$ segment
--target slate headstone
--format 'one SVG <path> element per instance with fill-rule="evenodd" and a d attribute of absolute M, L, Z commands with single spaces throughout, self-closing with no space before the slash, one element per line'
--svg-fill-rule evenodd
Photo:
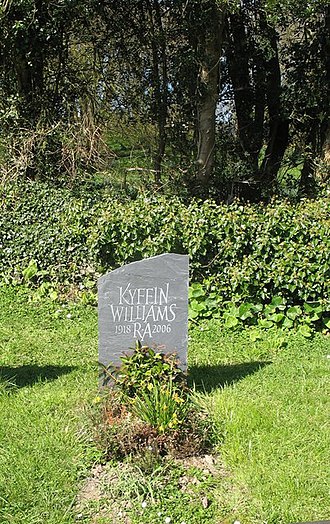
<path fill-rule="evenodd" d="M 125 265 L 99 278 L 98 285 L 99 343 L 99 362 L 105 366 L 112 365 L 119 366 L 121 356 L 135 346 L 136 340 L 162 353 L 177 353 L 181 369 L 186 370 L 187 364 L 188 299 L 189 255 L 168 254 L 168 253 Z"/>
<path fill-rule="evenodd" d="M 321 521 L 311 521 L 300 523 L 294 523 L 297 524 L 330 524 L 330 520 L 323 520 Z"/>

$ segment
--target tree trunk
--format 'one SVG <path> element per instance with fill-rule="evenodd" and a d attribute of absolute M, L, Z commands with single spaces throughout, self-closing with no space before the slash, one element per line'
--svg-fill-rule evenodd
<path fill-rule="evenodd" d="M 249 42 L 243 13 L 239 12 L 230 16 L 229 21 L 229 33 L 228 62 L 229 72 L 234 92 L 234 97 L 237 120 L 238 132 L 242 153 L 247 154 L 252 171 L 256 174 L 258 170 L 258 157 L 262 146 L 265 103 L 265 74 L 262 57 L 258 56 L 254 57 L 254 67 L 251 67 L 251 55 L 249 51 Z"/>
<path fill-rule="evenodd" d="M 272 50 L 272 57 L 266 62 L 267 74 L 266 96 L 269 118 L 269 133 L 267 146 L 264 159 L 260 171 L 260 177 L 265 187 L 270 187 L 275 181 L 286 149 L 288 144 L 289 132 L 289 122 L 286 116 L 284 116 L 281 101 L 281 75 L 278 55 L 276 30 L 268 24 L 266 18 L 264 21 L 265 26 L 265 30 L 269 35 L 269 40 Z"/>
<path fill-rule="evenodd" d="M 21 116 L 33 126 L 39 119 L 41 114 L 42 100 L 44 89 L 44 49 L 41 34 L 45 24 L 45 17 L 43 0 L 37 0 L 35 4 L 34 22 L 28 27 L 25 39 L 17 39 L 15 43 L 15 47 L 13 51 L 15 71 L 16 75 L 19 95 L 21 99 Z"/>
<path fill-rule="evenodd" d="M 325 35 L 324 50 L 326 73 L 327 85 L 326 92 L 326 96 L 328 96 L 330 91 L 330 6 L 327 6 L 325 14 Z M 329 179 L 330 160 L 330 130 L 329 113 L 328 109 L 326 121 L 324 127 L 324 131 L 323 135 L 321 139 L 322 143 L 321 145 L 322 151 L 322 161 L 324 162 L 326 170 L 325 177 L 327 179 Z"/>
<path fill-rule="evenodd" d="M 166 128 L 168 105 L 168 86 L 167 65 L 166 42 L 166 38 L 162 20 L 162 16 L 158 0 L 154 0 L 153 4 L 148 0 L 147 4 L 151 28 L 151 40 L 152 62 L 154 97 L 154 108 L 158 131 L 158 139 L 157 150 L 154 159 L 155 183 L 160 185 L 161 177 L 162 163 L 165 151 L 166 141 Z"/>
<path fill-rule="evenodd" d="M 309 116 L 308 128 L 305 139 L 305 159 L 299 186 L 300 193 L 306 195 L 313 195 L 317 187 L 317 183 L 325 184 L 329 179 L 330 157 L 330 134 L 329 111 L 328 105 L 325 105 L 323 112 L 322 118 L 320 118 L 320 109 L 310 111 Z M 326 6 L 324 14 L 323 22 L 319 29 L 320 31 L 317 36 L 320 43 L 319 56 L 321 62 L 325 70 L 325 80 L 323 90 L 324 101 L 329 100 L 330 90 L 329 91 L 330 81 L 330 7 Z"/>
<path fill-rule="evenodd" d="M 199 45 L 201 57 L 199 80 L 199 100 L 197 106 L 198 132 L 198 147 L 197 162 L 198 166 L 197 179 L 201 186 L 207 186 L 214 167 L 215 141 L 216 107 L 219 94 L 219 62 L 221 57 L 222 47 L 222 37 L 225 19 L 224 12 L 220 11 L 218 6 L 215 3 L 210 11 L 210 16 L 208 21 L 209 25 L 205 34 L 199 36 Z"/>

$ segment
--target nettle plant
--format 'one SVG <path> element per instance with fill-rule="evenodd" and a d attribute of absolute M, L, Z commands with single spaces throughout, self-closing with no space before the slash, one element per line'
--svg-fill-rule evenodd
<path fill-rule="evenodd" d="M 165 354 L 157 352 L 148 346 L 144 346 L 137 340 L 133 354 L 122 356 L 121 360 L 122 364 L 119 370 L 115 374 L 116 387 L 126 396 L 133 398 L 142 392 L 150 391 L 152 388 L 152 384 L 162 386 L 171 383 L 174 390 L 185 392 L 187 388 L 186 380 L 186 376 L 179 366 L 178 360 L 175 354 Z"/>

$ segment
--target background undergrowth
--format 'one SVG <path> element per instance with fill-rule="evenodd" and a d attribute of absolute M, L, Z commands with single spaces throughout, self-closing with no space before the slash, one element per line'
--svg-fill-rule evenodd
<path fill-rule="evenodd" d="M 330 238 L 328 233 L 330 224 L 330 199 L 304 200 L 297 205 L 287 202 L 274 202 L 268 205 L 218 205 L 211 201 L 191 200 L 188 204 L 176 197 L 153 197 L 142 195 L 132 200 L 115 197 L 105 189 L 56 189 L 47 184 L 27 182 L 23 184 L 6 184 L 1 187 L 0 242 L 0 277 L 3 282 L 12 283 L 28 282 L 38 286 L 43 285 L 40 296 L 53 294 L 55 287 L 61 285 L 68 289 L 74 285 L 84 299 L 88 301 L 98 275 L 127 263 L 166 252 L 189 253 L 192 282 L 202 282 L 208 294 L 214 292 L 221 302 L 235 302 L 270 303 L 273 297 L 279 295 L 290 305 L 300 305 L 306 302 L 324 301 L 326 310 L 329 299 L 330 265 Z"/>

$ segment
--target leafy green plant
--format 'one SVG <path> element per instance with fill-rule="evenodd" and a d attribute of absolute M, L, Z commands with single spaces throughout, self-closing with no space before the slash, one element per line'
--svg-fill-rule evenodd
<path fill-rule="evenodd" d="M 58 299 L 59 295 L 58 291 L 57 291 L 55 286 L 52 283 L 44 281 L 34 292 L 33 295 L 33 299 L 37 301 L 45 298 L 49 298 L 51 301 L 55 301 Z"/>
<path fill-rule="evenodd" d="M 189 319 L 194 321 L 200 319 L 213 317 L 215 318 L 219 316 L 219 297 L 215 291 L 207 292 L 206 288 L 200 283 L 196 282 L 191 284 L 189 288 Z"/>
<path fill-rule="evenodd" d="M 115 388 L 109 389 L 103 398 L 98 399 L 94 405 L 91 415 L 94 428 L 94 439 L 98 447 L 105 457 L 109 459 L 131 456 L 143 456 L 151 453 L 156 457 L 167 455 L 174 457 L 184 457 L 209 452 L 218 439 L 213 422 L 208 412 L 201 407 L 199 402 L 186 392 L 179 391 L 172 382 L 161 386 L 157 383 L 153 384 L 153 390 L 142 391 L 133 398 L 124 396 Z"/>
<path fill-rule="evenodd" d="M 104 371 L 111 386 L 105 393 L 105 397 L 101 405 L 101 417 L 96 425 L 96 438 L 108 455 L 121 457 L 132 454 L 143 453 L 150 449 L 157 454 L 169 454 L 177 456 L 185 456 L 209 449 L 211 445 L 212 424 L 209 420 L 208 414 L 202 408 L 187 385 L 186 376 L 180 368 L 175 355 L 166 355 L 157 353 L 152 349 L 137 342 L 133 354 L 122 357 L 122 364 L 119 369 L 109 368 Z"/>
<path fill-rule="evenodd" d="M 239 325 L 240 321 L 244 323 L 251 324 L 255 323 L 259 313 L 262 311 L 262 305 L 260 304 L 244 303 L 239 306 L 231 302 L 228 304 L 223 316 L 225 323 L 225 327 L 229 328 L 233 328 Z"/>
<path fill-rule="evenodd" d="M 256 326 L 263 329 L 267 329 L 275 327 L 279 328 L 288 329 L 297 328 L 303 336 L 310 337 L 314 329 L 329 329 L 330 324 L 329 315 L 329 305 L 324 302 L 304 303 L 303 306 L 297 305 L 290 305 L 284 297 L 278 296 L 274 296 L 269 304 L 262 304 L 244 303 L 238 306 L 232 303 L 229 303 L 226 310 L 223 315 L 225 327 L 230 329 L 239 326 Z"/>
<path fill-rule="evenodd" d="M 186 376 L 180 368 L 176 355 L 172 354 L 165 354 L 158 352 L 147 346 L 142 346 L 138 340 L 134 350 L 131 354 L 125 355 L 121 357 L 122 364 L 118 370 L 111 367 L 104 372 L 107 378 L 114 381 L 117 389 L 121 391 L 125 396 L 134 397 L 142 391 L 146 391 L 150 387 L 151 381 L 163 384 L 170 382 L 178 388 L 185 389 L 186 385 Z"/>
<path fill-rule="evenodd" d="M 22 273 L 24 281 L 25 282 L 29 282 L 38 272 L 38 267 L 36 261 L 32 259 L 31 261 L 30 259 L 28 266 L 24 269 L 23 269 Z"/>
<path fill-rule="evenodd" d="M 73 188 L 54 188 L 49 184 L 37 182 L 27 184 L 21 183 L 0 185 L 0 275 L 2 280 L 14 278 L 23 283 L 22 271 L 34 260 L 38 268 L 38 275 L 29 281 L 38 285 L 45 281 L 64 286 L 79 285 L 91 280 L 95 283 L 98 275 L 127 263 L 166 252 L 189 253 L 191 277 L 194 286 L 191 291 L 190 308 L 190 319 L 206 318 L 217 313 L 218 303 L 222 306 L 232 300 L 235 304 L 252 303 L 269 304 L 274 296 L 281 296 L 292 306 L 329 300 L 330 264 L 329 214 L 330 198 L 326 197 L 313 201 L 305 200 L 296 205 L 286 202 L 272 202 L 268 205 L 219 205 L 209 199 L 203 202 L 192 199 L 187 203 L 176 197 L 137 195 L 135 199 L 124 198 L 113 193 L 109 185 L 83 184 Z M 90 297 L 86 292 L 83 299 L 89 301 Z"/>

